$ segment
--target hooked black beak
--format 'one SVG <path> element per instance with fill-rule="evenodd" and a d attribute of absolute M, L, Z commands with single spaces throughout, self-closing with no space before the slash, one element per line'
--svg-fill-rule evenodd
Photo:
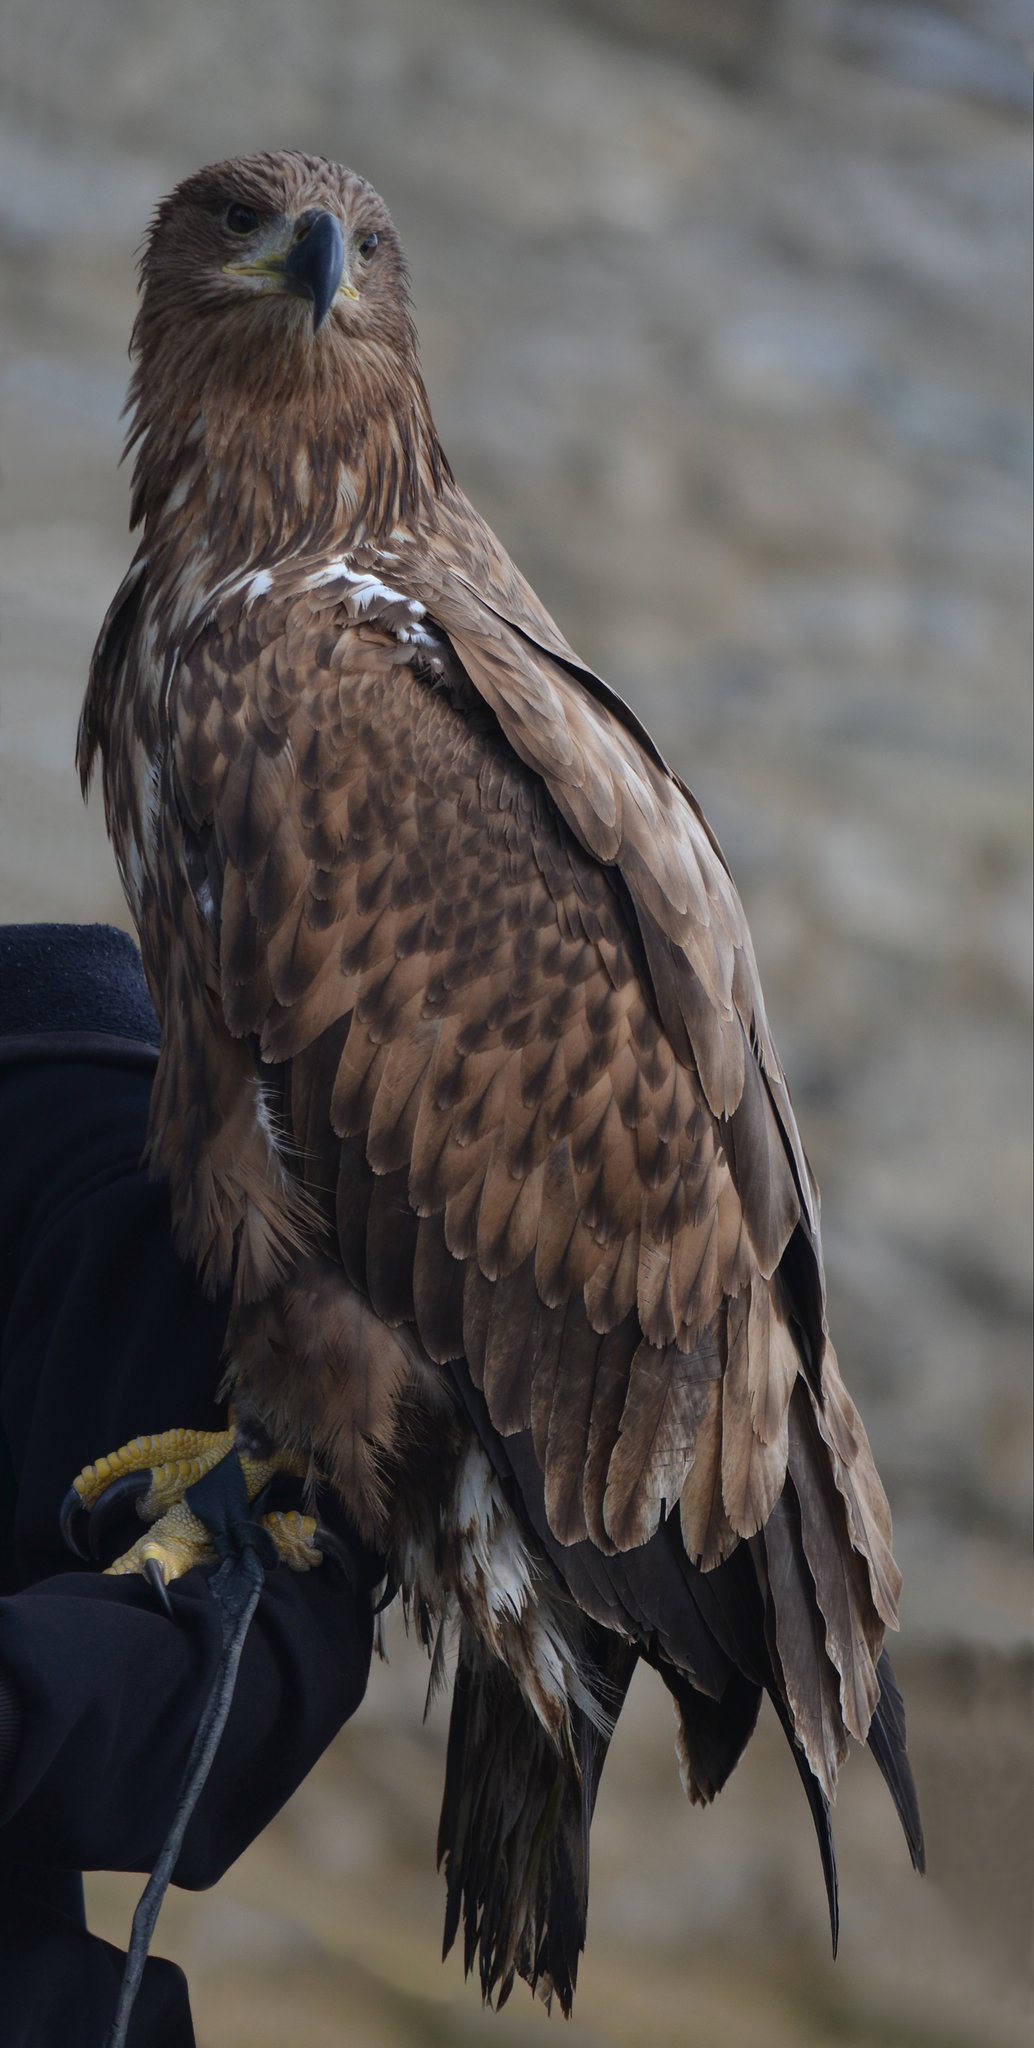
<path fill-rule="evenodd" d="M 294 239 L 283 264 L 283 274 L 299 294 L 311 299 L 313 307 L 313 332 L 317 331 L 325 318 L 342 283 L 344 264 L 344 239 L 341 226 L 334 215 L 325 211 L 314 211 L 299 218 Z"/>

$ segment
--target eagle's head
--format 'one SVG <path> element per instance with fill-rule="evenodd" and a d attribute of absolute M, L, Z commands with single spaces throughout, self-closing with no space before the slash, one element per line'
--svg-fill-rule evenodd
<path fill-rule="evenodd" d="M 141 302 L 133 336 L 132 443 L 143 443 L 137 467 L 134 520 L 161 513 L 172 473 L 207 465 L 207 501 L 248 488 L 257 469 L 280 472 L 280 509 L 296 500 L 299 516 L 310 524 L 318 507 L 299 501 L 334 488 L 334 465 L 350 467 L 354 482 L 340 481 L 345 496 L 363 490 L 355 471 L 374 456 L 380 437 L 420 456 L 436 446 L 419 371 L 403 251 L 386 205 L 366 180 L 340 165 L 294 151 L 233 159 L 201 169 L 178 186 L 158 207 L 141 260 Z M 155 501 L 151 487 L 160 476 L 163 500 Z"/>
<path fill-rule="evenodd" d="M 288 333 L 312 339 L 325 328 L 324 349 L 342 334 L 378 340 L 386 348 L 410 348 L 413 332 L 408 318 L 406 268 L 398 236 L 384 202 L 364 179 L 343 166 L 296 152 L 259 154 L 206 167 L 183 182 L 158 206 L 141 263 L 142 300 L 135 347 L 146 348 L 156 317 L 220 327 L 226 340 L 246 336 L 252 345 L 282 350 Z"/>

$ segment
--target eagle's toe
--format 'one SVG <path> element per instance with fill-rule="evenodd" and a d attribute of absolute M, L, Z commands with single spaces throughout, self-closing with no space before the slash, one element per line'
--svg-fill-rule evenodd
<path fill-rule="evenodd" d="M 130 1509 L 151 1527 L 105 1567 L 112 1576 L 139 1574 L 147 1577 L 167 1608 L 167 1585 L 196 1566 L 211 1563 L 233 1538 L 234 1523 L 242 1520 L 264 1531 L 269 1562 L 282 1561 L 295 1570 L 309 1570 L 320 1564 L 324 1551 L 315 1519 L 292 1510 L 275 1509 L 261 1514 L 262 1500 L 272 1480 L 282 1474 L 296 1480 L 306 1477 L 307 1463 L 294 1454 L 273 1449 L 262 1457 L 240 1449 L 232 1418 L 224 1431 L 203 1431 L 181 1428 L 139 1437 L 82 1469 L 73 1482 L 61 1508 L 60 1527 L 67 1546 L 86 1561 L 99 1561 L 117 1527 Z M 208 1482 L 191 1506 L 192 1490 Z"/>

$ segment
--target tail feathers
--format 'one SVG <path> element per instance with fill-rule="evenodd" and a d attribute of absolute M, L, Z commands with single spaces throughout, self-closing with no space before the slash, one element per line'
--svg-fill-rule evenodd
<path fill-rule="evenodd" d="M 834 1796 L 838 1772 L 849 1749 L 841 1709 L 839 1677 L 827 1654 L 824 1623 L 817 1605 L 814 1582 L 803 1550 L 799 1501 L 792 1487 L 787 1485 L 764 1530 L 752 1543 L 755 1566 L 766 1595 L 765 1624 L 773 1692 L 789 1715 L 795 1735 L 828 1800 Z"/>
<path fill-rule="evenodd" d="M 873 1602 L 867 1559 L 856 1549 L 850 1531 L 848 1510 L 835 1482 L 828 1449 L 820 1433 L 816 1406 L 802 1382 L 790 1406 L 788 1471 L 796 1498 L 796 1542 L 814 1590 L 808 1595 L 822 1619 L 826 1654 L 839 1678 L 839 1713 L 847 1730 L 863 1742 L 880 1692 L 875 1666 L 883 1644 L 884 1623 Z M 851 1481 L 861 1480 L 862 1460 L 860 1448 Z"/>
<path fill-rule="evenodd" d="M 818 1675 L 816 1689 L 821 1694 L 829 1665 L 815 1634 L 811 1658 L 798 1656 L 799 1645 L 779 1627 L 780 1574 L 778 1517 L 774 1515 L 768 1528 L 752 1547 L 760 1585 L 766 1594 L 765 1617 L 772 1676 L 766 1687 L 785 1733 L 812 1813 L 825 1878 L 834 1957 L 838 1942 L 839 1920 L 836 1865 L 828 1794 L 835 1785 L 836 1770 L 829 1771 L 830 1758 L 807 1741 L 807 1720 L 801 1713 L 787 1666 L 797 1662 L 799 1672 L 812 1660 Z M 904 1704 L 890 1661 L 885 1651 L 880 1654 L 875 1672 L 879 1693 L 867 1732 L 867 1741 L 887 1785 L 900 1818 L 914 1867 L 921 1872 L 925 1869 L 925 1855 L 916 1789 L 906 1754 Z M 794 1643 L 793 1661 L 786 1655 L 789 1643 Z"/>
<path fill-rule="evenodd" d="M 837 1954 L 839 1935 L 839 1908 L 837 1867 L 829 1801 L 794 1733 L 793 1721 L 774 1687 L 770 1695 L 787 1740 L 810 1807 L 820 1855 L 828 1905 L 833 1957 Z"/>
<path fill-rule="evenodd" d="M 675 1701 L 680 1724 L 677 1747 L 683 1786 L 694 1804 L 708 1804 L 721 1791 L 743 1753 L 756 1724 L 763 1689 L 734 1670 L 719 1701 L 700 1693 L 681 1672 L 658 1658 L 655 1665 Z M 837 1952 L 839 1929 L 838 1880 L 829 1802 L 795 1734 L 793 1720 L 775 1684 L 768 1688 L 808 1799 L 818 1843 L 828 1903 L 833 1954 Z"/>
<path fill-rule="evenodd" d="M 555 1994 L 566 2016 L 570 2014 L 580 1952 L 584 1948 L 589 1874 L 589 1825 L 609 1739 L 574 1707 L 571 1714 L 572 1748 L 561 1751 L 551 1742 L 506 1667 L 481 1649 L 471 1630 L 463 1623 L 453 1697 L 438 1853 L 448 1886 L 443 1953 L 448 1953 L 463 1921 L 465 1970 L 469 1973 L 477 1961 L 483 1997 L 503 2005 L 518 1974 L 548 2001 Z M 600 1638 L 600 1670 L 612 1699 L 623 1700 L 636 1656 L 626 1644 Z"/>
<path fill-rule="evenodd" d="M 732 1671 L 720 1701 L 699 1692 L 682 1672 L 659 1658 L 656 1666 L 675 1703 L 678 1721 L 677 1752 L 684 1791 L 694 1804 L 709 1805 L 724 1786 L 743 1753 L 756 1725 L 762 1690 L 737 1671 Z"/>
<path fill-rule="evenodd" d="M 913 1865 L 919 1873 L 925 1872 L 925 1850 L 916 1789 L 905 1747 L 905 1716 L 902 1696 L 890 1661 L 885 1651 L 876 1666 L 882 1694 L 873 1714 L 867 1741 L 891 1794 L 903 1828 Z M 794 1733 L 792 1720 L 776 1690 L 770 1693 L 809 1803 L 820 1853 L 828 1903 L 833 1955 L 837 1953 L 839 1930 L 838 1879 L 829 1801 Z"/>
<path fill-rule="evenodd" d="M 873 1715 L 868 1734 L 868 1744 L 889 1790 L 902 1825 L 913 1866 L 921 1873 L 925 1871 L 925 1848 L 916 1788 L 906 1752 L 906 1726 L 903 1699 L 888 1655 L 884 1650 L 876 1667 L 882 1693 Z"/>

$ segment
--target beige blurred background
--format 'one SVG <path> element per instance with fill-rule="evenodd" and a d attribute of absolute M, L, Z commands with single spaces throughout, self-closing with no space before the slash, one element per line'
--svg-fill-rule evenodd
<path fill-rule="evenodd" d="M 775 1028 L 823 1194 L 833 1329 L 891 1495 L 906 1585 L 899 1645 L 932 1869 L 914 1880 L 874 1766 L 852 1758 L 837 1809 L 844 1926 L 840 1962 L 829 1963 L 819 1868 L 795 1774 L 770 1719 L 713 1813 L 682 1805 L 665 1702 L 644 1682 L 615 1741 L 598 1812 L 588 1948 L 573 2025 L 546 2019 L 521 1988 L 498 2019 L 438 1956 L 443 1896 L 432 1864 L 447 1711 L 421 1719 L 425 1671 L 395 1627 L 365 1707 L 291 1806 L 211 1896 L 170 1898 L 156 1944 L 189 1968 L 202 2048 L 375 2048 L 567 2041 L 574 2048 L 994 2047 L 1028 2041 L 1030 1912 L 1029 1245 L 1028 301 L 1030 0 L 335 0 L 3 0 L 0 107 L 3 698 L 0 707 L 0 912 L 6 919 L 125 919 L 97 803 L 84 813 L 71 766 L 76 718 L 93 637 L 128 556 L 126 475 L 117 469 L 136 245 L 157 197 L 204 160 L 286 143 L 351 161 L 386 194 L 410 254 L 425 368 L 441 434 L 459 475 L 582 652 L 645 716 L 719 830 L 751 917 Z M 94 1925 L 123 1940 L 137 1884 L 100 1878 L 90 1885 Z"/>

